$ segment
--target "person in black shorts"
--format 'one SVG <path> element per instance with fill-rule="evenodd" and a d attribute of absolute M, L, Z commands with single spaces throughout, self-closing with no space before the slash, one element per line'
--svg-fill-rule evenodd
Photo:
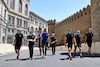
<path fill-rule="evenodd" d="M 23 37 L 23 33 L 22 35 L 20 30 L 18 30 L 16 36 L 15 34 L 14 43 L 16 43 L 12 45 L 15 45 L 15 51 L 17 54 L 17 59 L 19 59 L 19 51 L 21 46 L 23 46 L 23 40 L 24 42 Z"/>
<path fill-rule="evenodd" d="M 55 55 L 55 50 L 57 39 L 55 36 L 55 35 L 54 31 L 52 34 L 51 41 L 52 51 L 52 55 Z"/>
<path fill-rule="evenodd" d="M 48 45 L 50 45 L 50 43 L 49 32 L 48 34 L 45 28 L 44 31 L 41 36 L 41 42 L 40 40 L 41 44 L 39 44 L 43 46 L 42 47 L 43 54 L 42 58 L 47 58 L 46 53 Z M 45 55 L 45 56 L 44 57 L 44 55 Z"/>
<path fill-rule="evenodd" d="M 93 58 L 94 56 L 91 49 L 92 45 L 92 37 L 95 45 L 95 40 L 93 35 L 92 30 L 93 29 L 89 28 L 89 32 L 86 34 L 85 39 L 85 45 L 87 41 L 87 43 L 89 48 L 88 52 L 88 56 L 90 52 Z"/>
<path fill-rule="evenodd" d="M 74 40 L 74 44 L 76 47 L 77 43 L 76 45 L 76 40 L 73 33 L 72 34 L 72 30 L 70 29 L 68 34 L 66 35 L 65 39 L 65 43 L 64 43 L 66 47 L 67 44 L 68 48 L 68 55 L 70 59 L 71 60 L 72 60 L 71 53 L 72 45 Z"/>
<path fill-rule="evenodd" d="M 33 56 L 33 52 L 34 46 L 35 36 L 33 35 L 33 31 L 30 31 L 30 35 L 28 35 L 26 40 L 29 41 L 29 46 L 28 44 L 29 48 L 29 52 L 30 56 L 29 59 L 30 57 L 32 61 Z"/>
<path fill-rule="evenodd" d="M 76 51 L 78 45 L 80 56 L 80 58 L 84 57 L 82 55 L 81 44 L 81 40 L 80 31 L 78 29 L 77 34 L 76 36 L 75 34 L 75 37 L 77 45 L 76 47 L 75 45 L 74 56 L 76 56 Z"/>
<path fill-rule="evenodd" d="M 39 34 L 39 37 L 37 41 L 37 45 L 39 46 L 40 55 L 41 57 L 42 47 L 40 44 L 40 40 L 41 38 Z"/>

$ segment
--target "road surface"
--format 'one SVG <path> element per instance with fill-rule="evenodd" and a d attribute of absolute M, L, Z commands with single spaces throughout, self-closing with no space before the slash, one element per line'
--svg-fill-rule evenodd
<path fill-rule="evenodd" d="M 40 55 L 39 57 L 39 51 L 38 50 L 34 50 L 34 55 L 33 60 L 28 59 L 29 55 L 29 52 L 28 54 L 29 51 L 21 51 L 20 54 L 20 59 L 18 60 L 16 60 L 16 54 L 15 53 L 11 53 L 6 55 L 0 56 L 0 67 L 100 67 L 100 55 L 98 55 L 95 57 L 94 58 L 86 56 L 84 52 L 84 58 L 81 59 L 81 58 L 77 56 L 78 57 L 76 57 L 71 60 L 65 58 L 69 57 L 67 56 L 67 52 L 65 51 L 56 51 L 56 55 L 52 56 L 52 52 L 50 51 L 48 51 L 47 55 L 47 59 L 42 59 Z"/>

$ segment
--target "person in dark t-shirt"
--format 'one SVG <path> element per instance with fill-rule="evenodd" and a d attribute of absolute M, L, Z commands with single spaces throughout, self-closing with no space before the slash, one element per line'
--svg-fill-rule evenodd
<path fill-rule="evenodd" d="M 52 51 L 52 55 L 55 55 L 55 50 L 57 39 L 55 36 L 55 35 L 54 31 L 52 34 L 51 41 Z"/>
<path fill-rule="evenodd" d="M 66 35 L 65 39 L 65 43 L 64 43 L 66 47 L 67 44 L 68 48 L 68 55 L 70 59 L 71 60 L 72 60 L 71 53 L 72 45 L 74 40 L 74 44 L 76 47 L 77 43 L 76 45 L 76 40 L 73 33 L 72 34 L 72 30 L 70 29 L 68 34 Z"/>
<path fill-rule="evenodd" d="M 37 44 L 39 48 L 40 54 L 41 57 L 42 47 L 40 44 L 40 42 L 41 38 L 39 34 L 39 37 L 37 41 Z"/>
<path fill-rule="evenodd" d="M 87 43 L 89 48 L 88 52 L 88 56 L 90 52 L 93 58 L 94 57 L 91 49 L 92 45 L 92 37 L 95 45 L 95 40 L 93 35 L 92 30 L 93 29 L 89 28 L 89 32 L 86 34 L 85 39 L 85 45 L 87 41 Z"/>
<path fill-rule="evenodd" d="M 14 43 L 16 43 L 12 45 L 15 45 L 15 51 L 17 54 L 17 59 L 19 59 L 19 51 L 21 46 L 23 46 L 23 40 L 24 42 L 23 37 L 23 33 L 22 35 L 20 30 L 18 30 L 16 36 L 15 34 Z"/>
<path fill-rule="evenodd" d="M 30 31 L 30 35 L 28 35 L 26 40 L 29 41 L 29 50 L 30 56 L 29 59 L 30 57 L 32 61 L 33 53 L 34 46 L 35 36 L 33 35 L 33 31 Z"/>
<path fill-rule="evenodd" d="M 78 45 L 80 56 L 80 58 L 84 57 L 82 55 L 81 44 L 81 40 L 80 31 L 78 29 L 77 34 L 76 36 L 75 34 L 75 37 L 77 45 L 76 47 L 75 45 L 74 56 L 76 56 L 76 51 Z"/>

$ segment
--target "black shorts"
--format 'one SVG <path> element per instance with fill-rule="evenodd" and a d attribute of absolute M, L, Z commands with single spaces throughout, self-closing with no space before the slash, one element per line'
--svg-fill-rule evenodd
<path fill-rule="evenodd" d="M 92 47 L 92 43 L 87 43 L 88 45 L 88 47 Z"/>
<path fill-rule="evenodd" d="M 15 45 L 15 49 L 19 49 L 19 51 L 22 43 L 16 43 Z"/>
<path fill-rule="evenodd" d="M 72 50 L 72 44 L 69 44 L 67 45 L 69 50 L 70 47 Z"/>
<path fill-rule="evenodd" d="M 77 46 L 74 46 L 76 50 L 78 48 L 76 47 L 80 48 L 81 47 L 81 43 L 80 43 L 78 44 L 77 45 Z"/>

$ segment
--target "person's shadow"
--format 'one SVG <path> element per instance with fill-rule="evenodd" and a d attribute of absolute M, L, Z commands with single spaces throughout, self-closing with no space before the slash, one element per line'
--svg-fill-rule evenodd
<path fill-rule="evenodd" d="M 22 59 L 8 59 L 4 61 L 15 61 L 19 60 L 22 61 L 29 60 L 31 58 L 26 58 Z"/>
<path fill-rule="evenodd" d="M 93 56 L 90 54 L 89 56 L 87 52 L 82 52 L 83 58 L 87 57 L 96 58 L 100 57 L 100 54 L 98 53 L 92 53 L 95 55 Z M 62 60 L 68 60 L 69 59 L 68 56 L 68 53 L 60 53 L 60 55 L 65 55 L 68 57 L 65 58 L 59 59 Z M 76 52 L 76 56 L 74 56 L 74 52 L 71 53 L 73 59 L 74 58 L 78 58 L 78 56 L 80 56 L 79 52 Z"/>

